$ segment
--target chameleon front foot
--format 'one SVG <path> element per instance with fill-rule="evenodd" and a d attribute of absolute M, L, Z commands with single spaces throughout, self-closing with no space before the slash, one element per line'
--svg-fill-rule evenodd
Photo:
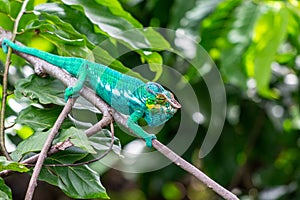
<path fill-rule="evenodd" d="M 67 88 L 66 89 L 64 95 L 64 100 L 66 101 L 71 97 L 77 97 L 78 95 L 79 94 L 75 93 L 73 87 L 69 87 Z"/>
<path fill-rule="evenodd" d="M 157 138 L 156 137 L 154 134 L 149 134 L 148 136 L 144 138 L 145 142 L 146 142 L 146 146 L 150 148 L 152 147 L 152 140 Z"/>

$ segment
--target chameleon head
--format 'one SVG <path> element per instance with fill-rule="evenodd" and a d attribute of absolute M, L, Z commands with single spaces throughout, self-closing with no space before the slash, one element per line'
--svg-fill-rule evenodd
<path fill-rule="evenodd" d="M 158 126 L 162 124 L 171 118 L 181 106 L 175 98 L 173 94 L 169 91 L 163 88 L 160 84 L 153 82 L 148 82 L 146 85 L 146 107 L 147 107 L 144 118 L 148 125 L 151 126 Z"/>

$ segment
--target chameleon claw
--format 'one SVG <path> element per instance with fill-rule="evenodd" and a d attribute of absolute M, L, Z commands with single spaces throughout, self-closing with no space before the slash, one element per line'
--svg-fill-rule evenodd
<path fill-rule="evenodd" d="M 157 138 L 154 134 L 150 134 L 148 137 L 144 138 L 145 142 L 146 142 L 146 146 L 150 148 L 152 147 L 152 140 Z"/>

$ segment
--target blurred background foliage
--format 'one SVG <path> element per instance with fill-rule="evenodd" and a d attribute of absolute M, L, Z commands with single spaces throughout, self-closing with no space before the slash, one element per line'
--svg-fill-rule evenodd
<path fill-rule="evenodd" d="M 276 1 L 264 0 L 141 0 L 86 1 L 74 0 L 55 1 L 36 0 L 30 1 L 29 10 L 33 9 L 41 14 L 37 15 L 29 12 L 22 18 L 17 39 L 30 46 L 62 55 L 84 57 L 98 44 L 110 37 L 112 44 L 118 43 L 133 51 L 139 44 L 137 37 L 130 36 L 116 37 L 115 32 L 150 26 L 168 28 L 185 34 L 197 41 L 209 54 L 218 67 L 226 87 L 227 105 L 226 121 L 220 138 L 212 151 L 204 158 L 200 160 L 198 156 L 203 134 L 207 128 L 205 123 L 199 125 L 199 131 L 193 143 L 183 157 L 200 168 L 209 176 L 224 186 L 236 192 L 241 199 L 300 199 L 300 110 L 299 105 L 300 97 L 299 86 L 300 64 L 300 3 L 295 0 Z M 168 199 L 172 200 L 183 199 L 219 199 L 213 192 L 173 164 L 160 170 L 142 174 L 126 174 L 113 170 L 108 170 L 103 174 L 102 181 L 111 199 Z M 126 73 L 131 67 L 147 61 L 155 72 L 155 66 L 151 66 L 152 60 L 173 67 L 183 72 L 192 85 L 199 99 L 200 109 L 210 113 L 210 101 L 204 80 L 196 77 L 191 66 L 181 70 L 180 59 L 162 51 L 152 52 L 153 56 L 147 56 L 138 50 L 112 63 L 111 67 Z M 8 30 L 12 30 L 13 22 L 21 4 L 17 1 L 0 0 L 0 26 Z M 10 90 L 14 89 L 16 81 L 30 73 L 23 60 L 15 56 L 10 76 Z M 10 140 L 16 144 L 31 135 L 33 131 L 29 126 L 19 126 L 10 132 Z M 7 108 L 7 121 L 14 119 L 21 110 L 14 102 L 20 100 L 11 95 Z M 167 124 L 159 139 L 163 143 L 167 143 L 178 119 Z M 123 146 L 133 138 L 118 133 L 118 136 Z M 113 52 L 106 52 L 101 61 L 110 63 Z M 149 30 L 146 34 L 142 33 L 144 39 L 150 41 L 154 33 Z M 0 53 L 2 71 L 5 54 Z M 160 35 L 155 35 L 161 43 L 163 40 Z M 170 48 L 166 42 L 165 49 Z"/>

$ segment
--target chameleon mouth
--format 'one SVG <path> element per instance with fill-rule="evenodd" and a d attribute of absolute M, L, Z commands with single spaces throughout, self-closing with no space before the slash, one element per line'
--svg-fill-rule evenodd
<path fill-rule="evenodd" d="M 173 107 L 177 109 L 180 109 L 182 107 L 180 103 L 175 99 L 173 94 L 171 94 L 171 98 L 167 97 L 167 95 L 166 94 L 162 94 L 171 105 Z"/>

